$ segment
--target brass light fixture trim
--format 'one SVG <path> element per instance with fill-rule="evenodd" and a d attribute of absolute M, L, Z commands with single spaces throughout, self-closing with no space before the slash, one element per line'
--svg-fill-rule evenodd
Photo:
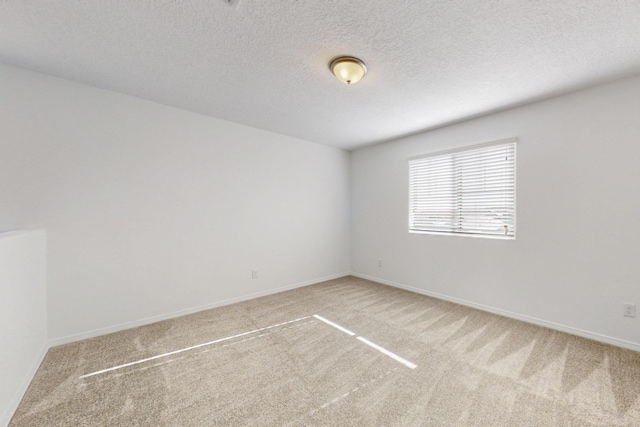
<path fill-rule="evenodd" d="M 329 67 L 335 76 L 342 82 L 346 84 L 352 84 L 356 83 L 364 77 L 368 70 L 364 62 L 357 58 L 349 56 L 342 56 L 334 59 L 330 62 Z"/>

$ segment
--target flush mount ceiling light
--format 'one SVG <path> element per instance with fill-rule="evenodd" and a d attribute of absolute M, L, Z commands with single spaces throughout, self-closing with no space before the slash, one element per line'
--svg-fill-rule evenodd
<path fill-rule="evenodd" d="M 339 57 L 331 61 L 329 67 L 336 77 L 342 82 L 348 84 L 353 84 L 358 82 L 366 74 L 367 70 L 366 65 L 359 58 L 343 56 L 345 57 Z"/>

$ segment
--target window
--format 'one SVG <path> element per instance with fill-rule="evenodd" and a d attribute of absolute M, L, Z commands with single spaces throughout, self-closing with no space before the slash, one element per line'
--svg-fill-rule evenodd
<path fill-rule="evenodd" d="M 511 239 L 515 238 L 515 168 L 516 138 L 461 149 L 409 158 L 409 232 L 506 238 Z"/>

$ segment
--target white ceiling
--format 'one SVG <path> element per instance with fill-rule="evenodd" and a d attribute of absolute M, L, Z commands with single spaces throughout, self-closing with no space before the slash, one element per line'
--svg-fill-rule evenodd
<path fill-rule="evenodd" d="M 41 72 L 267 130 L 341 148 L 352 149 L 640 72 L 640 0 L 582 0 L 238 0 L 235 8 L 223 0 L 161 1 L 101 0 L 0 0 L 0 62 Z M 326 65 L 333 57 L 344 54 L 360 57 L 369 66 L 369 73 L 358 85 L 346 86 L 334 78 Z"/>

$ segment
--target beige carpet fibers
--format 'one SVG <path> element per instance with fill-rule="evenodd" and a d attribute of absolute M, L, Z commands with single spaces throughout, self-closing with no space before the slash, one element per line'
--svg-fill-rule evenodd
<path fill-rule="evenodd" d="M 50 349 L 10 425 L 15 426 L 451 426 L 640 426 L 640 354 L 352 277 L 348 277 Z"/>

